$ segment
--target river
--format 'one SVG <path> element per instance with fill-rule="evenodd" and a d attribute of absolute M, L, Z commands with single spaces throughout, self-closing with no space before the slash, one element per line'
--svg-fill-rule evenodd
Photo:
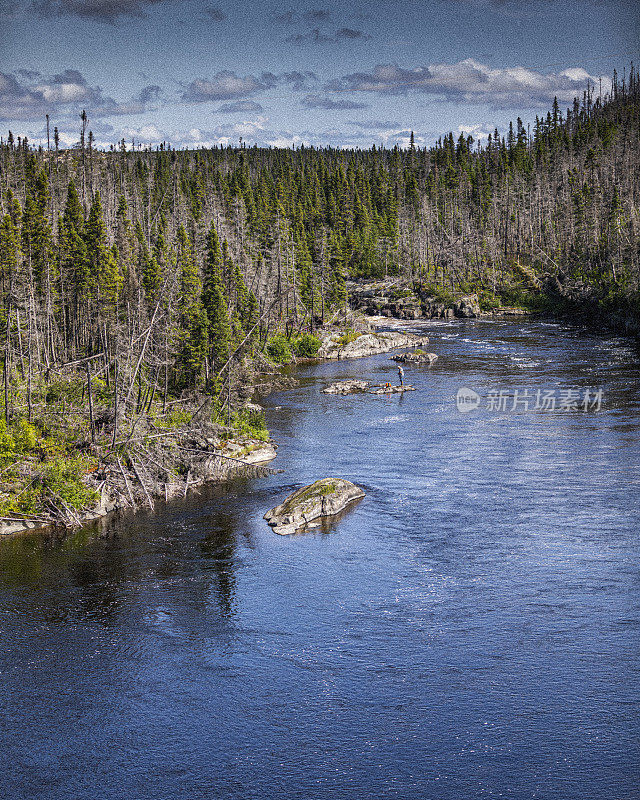
<path fill-rule="evenodd" d="M 156 509 L 95 524 L 59 540 L 32 533 L 0 541 L 0 797 L 41 800 L 209 800 L 465 800 L 484 797 L 517 800 L 629 800 L 640 797 L 640 431 L 639 354 L 630 341 L 539 322 L 457 322 L 413 326 L 429 335 L 439 359 L 432 368 L 405 367 L 405 380 L 418 389 L 403 395 L 337 397 L 320 393 L 335 378 L 397 379 L 389 355 L 297 367 L 300 387 L 266 399 L 267 422 L 280 447 L 276 465 L 285 471 L 269 478 L 237 480 Z M 362 485 L 368 495 L 332 528 L 279 538 L 266 525 L 261 515 L 298 486 L 334 474 Z M 479 394 L 478 407 L 461 414 L 454 399 L 462 386 Z"/>

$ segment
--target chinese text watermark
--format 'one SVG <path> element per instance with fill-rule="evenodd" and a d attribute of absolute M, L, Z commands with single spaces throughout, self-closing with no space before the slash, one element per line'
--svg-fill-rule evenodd
<path fill-rule="evenodd" d="M 481 408 L 495 412 L 538 411 L 581 412 L 600 411 L 603 403 L 603 390 L 591 388 L 539 389 L 535 390 L 523 389 L 503 389 L 491 391 L 483 397 L 472 389 L 463 386 L 457 391 L 456 400 L 458 411 L 465 413 Z"/>

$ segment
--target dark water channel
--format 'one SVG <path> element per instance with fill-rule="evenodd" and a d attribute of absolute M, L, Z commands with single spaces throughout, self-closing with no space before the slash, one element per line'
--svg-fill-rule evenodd
<path fill-rule="evenodd" d="M 387 356 L 303 367 L 300 387 L 266 400 L 269 427 L 280 444 L 277 464 L 285 473 L 261 480 L 239 480 L 157 510 L 87 528 L 60 541 L 30 534 L 0 541 L 0 797 L 57 800 L 150 799 L 317 800 L 465 800 L 469 798 L 632 800 L 640 797 L 640 355 L 628 340 L 597 336 L 544 323 L 458 323 L 428 326 L 438 361 L 431 369 L 406 367 L 406 379 L 419 390 L 405 395 L 334 397 L 319 392 L 331 380 L 350 377 L 395 380 L 395 367 Z M 279 538 L 262 521 L 263 513 L 296 487 L 330 474 L 349 478 L 366 488 L 366 497 L 333 530 Z M 480 394 L 479 408 L 460 414 L 454 397 L 461 386 Z M 534 408 L 538 389 L 556 398 L 557 408 Z M 530 395 L 512 409 L 515 389 Z M 592 394 L 602 388 L 600 411 Z"/>

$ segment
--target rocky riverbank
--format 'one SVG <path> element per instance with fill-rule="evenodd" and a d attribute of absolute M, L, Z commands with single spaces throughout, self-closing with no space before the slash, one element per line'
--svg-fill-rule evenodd
<path fill-rule="evenodd" d="M 496 303 L 494 298 L 487 299 L 476 293 L 467 294 L 442 291 L 435 292 L 432 288 L 416 286 L 405 279 L 393 278 L 382 280 L 350 282 L 348 286 L 351 308 L 368 317 L 391 318 L 407 320 L 502 318 L 515 318 L 536 315 L 549 319 L 561 320 L 590 328 L 608 329 L 625 336 L 640 337 L 640 308 L 627 299 L 617 301 L 603 297 L 598 288 L 570 278 L 561 272 L 536 283 L 535 300 L 531 308 Z"/>
<path fill-rule="evenodd" d="M 428 288 L 413 285 L 404 279 L 395 278 L 383 280 L 348 283 L 351 308 L 366 315 L 409 320 L 432 319 L 474 318 L 500 316 L 524 316 L 531 312 L 517 307 L 500 305 L 489 308 L 483 308 L 478 294 L 452 294 L 445 292 L 435 293 Z"/>
<path fill-rule="evenodd" d="M 317 357 L 329 359 L 350 359 L 390 352 L 391 350 L 408 347 L 417 347 L 427 344 L 429 340 L 427 336 L 419 336 L 414 334 L 391 331 L 364 333 L 351 332 L 347 334 L 341 333 L 334 333 L 324 338 Z"/>
<path fill-rule="evenodd" d="M 625 336 L 640 337 L 640 306 L 636 300 L 635 305 L 627 298 L 618 302 L 603 297 L 599 289 L 582 281 L 571 279 L 562 272 L 556 275 L 548 277 L 543 288 L 551 303 L 551 316 L 588 328 L 607 329 Z"/>
<path fill-rule="evenodd" d="M 234 372 L 233 412 L 218 407 L 214 397 L 206 396 L 172 405 L 164 412 L 141 414 L 129 425 L 121 424 L 116 437 L 97 398 L 93 409 L 95 419 L 107 420 L 91 437 L 85 419 L 88 410 L 82 406 L 46 406 L 35 412 L 40 428 L 26 424 L 8 427 L 0 420 L 3 455 L 0 473 L 0 496 L 3 506 L 0 516 L 0 536 L 46 527 L 74 528 L 120 509 L 153 508 L 157 499 L 167 500 L 184 496 L 206 482 L 223 481 L 241 473 L 266 474 L 269 464 L 276 456 L 277 445 L 271 441 L 265 425 L 261 407 L 245 399 L 295 385 L 295 380 L 281 373 L 276 365 L 259 355 Z M 47 436 L 36 435 L 44 427 L 49 432 Z"/>
<path fill-rule="evenodd" d="M 0 537 L 37 528 L 54 527 L 73 528 L 103 517 L 116 510 L 145 508 L 153 509 L 157 499 L 168 500 L 183 496 L 207 482 L 220 482 L 239 474 L 264 474 L 269 470 L 267 466 L 277 455 L 275 443 L 247 437 L 224 441 L 218 434 L 204 438 L 176 432 L 173 441 L 155 445 L 148 442 L 133 449 L 125 456 L 108 458 L 94 471 L 85 476 L 84 484 L 96 504 L 80 509 L 74 508 L 58 496 L 57 508 L 35 517 L 21 519 L 6 517 L 0 524 Z"/>

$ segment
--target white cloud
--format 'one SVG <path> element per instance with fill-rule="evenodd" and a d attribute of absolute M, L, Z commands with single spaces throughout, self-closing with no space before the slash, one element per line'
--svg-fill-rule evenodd
<path fill-rule="evenodd" d="M 296 91 L 304 89 L 316 80 L 316 75 L 312 72 L 302 72 L 296 71 L 278 74 L 264 72 L 259 75 L 250 75 L 240 76 L 234 71 L 224 70 L 215 74 L 210 78 L 196 78 L 185 87 L 181 97 L 184 102 L 196 103 L 247 98 L 257 93 L 269 90 L 279 85 L 285 85 Z"/>
<path fill-rule="evenodd" d="M 580 95 L 590 80 L 593 84 L 598 80 L 581 68 L 569 68 L 557 73 L 545 74 L 519 66 L 508 68 L 495 69 L 469 58 L 453 64 L 440 63 L 406 69 L 394 64 L 379 64 L 369 72 L 352 73 L 330 82 L 326 88 L 332 91 L 349 91 L 368 92 L 390 95 L 398 95 L 413 91 L 443 98 L 450 101 L 459 101 L 487 103 L 496 108 L 508 108 L 548 106 L 556 95 L 561 103 L 571 103 L 576 95 Z"/>
<path fill-rule="evenodd" d="M 317 94 L 308 94 L 303 98 L 301 102 L 303 106 L 313 109 L 336 110 L 350 110 L 363 109 L 369 106 L 363 103 L 343 98 L 337 98 L 329 96 L 321 96 Z"/>
<path fill-rule="evenodd" d="M 105 95 L 100 87 L 91 86 L 78 70 L 68 69 L 63 72 L 49 77 L 44 76 L 37 72 L 19 71 L 18 76 L 8 73 L 0 73 L 0 120 L 26 120 L 42 118 L 48 113 L 52 116 L 59 115 L 63 117 L 74 116 L 83 108 L 93 117 L 118 116 L 141 113 L 148 109 L 150 105 L 157 101 L 161 92 L 160 87 L 154 85 L 145 87 L 136 96 L 122 102 Z"/>
<path fill-rule="evenodd" d="M 258 78 L 250 75 L 242 77 L 231 71 L 225 70 L 217 73 L 210 79 L 199 78 L 192 81 L 186 88 L 182 95 L 183 101 L 196 103 L 214 101 L 227 100 L 244 97 L 263 90 L 268 87 Z"/>
<path fill-rule="evenodd" d="M 465 137 L 472 136 L 475 141 L 482 141 L 487 139 L 489 135 L 493 135 L 496 126 L 492 126 L 482 123 L 474 123 L 476 124 L 463 125 L 459 125 L 457 129 L 458 133 L 462 133 Z"/>

